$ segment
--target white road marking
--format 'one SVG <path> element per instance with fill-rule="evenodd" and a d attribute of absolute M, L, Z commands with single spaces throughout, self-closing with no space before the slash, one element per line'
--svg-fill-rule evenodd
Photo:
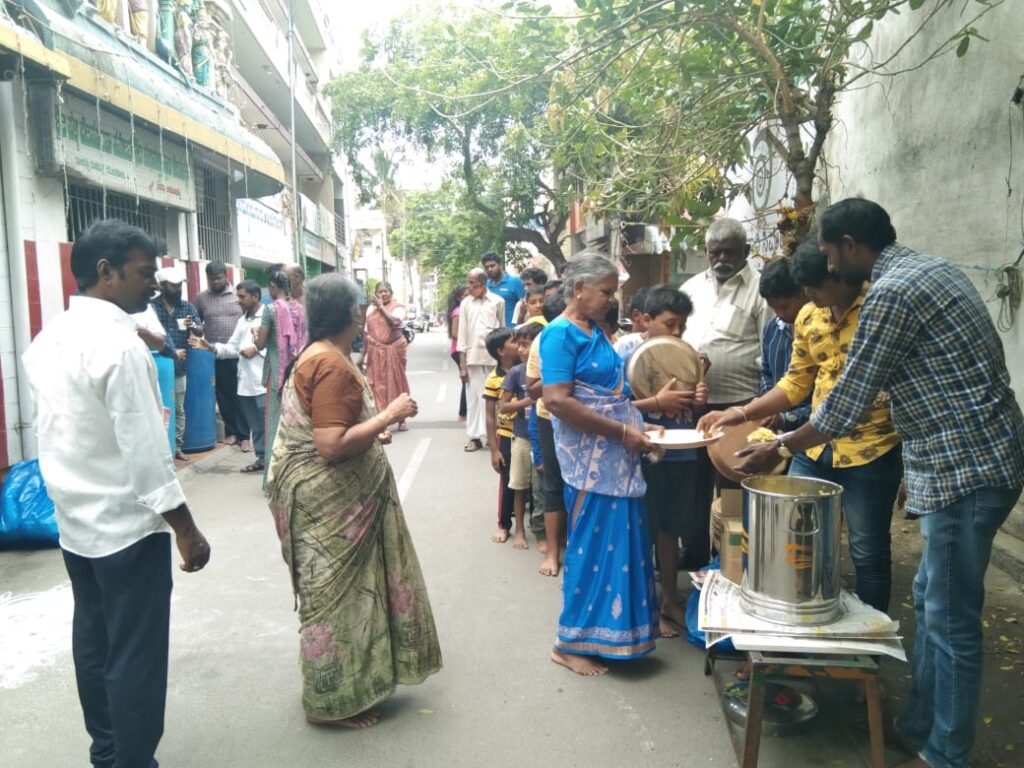
<path fill-rule="evenodd" d="M 409 462 L 402 473 L 398 483 L 398 489 L 400 500 L 404 505 L 406 496 L 425 457 L 428 449 L 431 442 L 431 438 L 423 438 L 419 442 Z"/>
<path fill-rule="evenodd" d="M 4 632 L 0 633 L 0 689 L 15 689 L 35 679 L 37 669 L 53 666 L 61 656 L 70 653 L 70 645 L 73 599 L 69 584 L 63 584 L 46 591 L 15 595 L 10 592 L 0 594 L 0 626 L 4 626 Z"/>
<path fill-rule="evenodd" d="M 437 403 L 444 403 L 447 395 L 447 383 L 442 383 L 439 388 L 436 400 Z"/>

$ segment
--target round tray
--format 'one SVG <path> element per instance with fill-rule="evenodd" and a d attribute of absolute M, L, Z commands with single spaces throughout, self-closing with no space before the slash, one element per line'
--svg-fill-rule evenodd
<path fill-rule="evenodd" d="M 762 724 L 763 732 L 775 736 L 785 736 L 797 733 L 818 714 L 817 703 L 809 696 L 792 687 L 772 681 L 765 684 Z M 748 682 L 737 682 L 727 685 L 724 692 L 727 715 L 732 722 L 742 727 L 746 727 Z"/>
<path fill-rule="evenodd" d="M 714 466 L 719 473 L 728 479 L 738 483 L 750 476 L 746 473 L 739 471 L 738 467 L 744 462 L 745 458 L 737 458 L 734 453 L 749 445 L 746 438 L 761 425 L 755 422 L 746 422 L 739 425 L 723 428 L 723 437 L 708 449 L 709 456 Z M 768 474 L 783 474 L 787 463 L 782 459 Z"/>
<path fill-rule="evenodd" d="M 627 370 L 627 374 L 633 394 L 639 398 L 653 397 L 674 377 L 677 381 L 675 389 L 692 391 L 703 378 L 703 367 L 698 354 L 692 347 L 681 339 L 669 336 L 660 336 L 648 340 L 638 347 L 630 358 Z"/>
<path fill-rule="evenodd" d="M 667 429 L 662 432 L 650 430 L 646 433 L 651 440 L 657 447 L 667 449 L 691 449 L 710 445 L 722 439 L 724 433 L 716 432 L 709 435 L 695 429 Z"/>

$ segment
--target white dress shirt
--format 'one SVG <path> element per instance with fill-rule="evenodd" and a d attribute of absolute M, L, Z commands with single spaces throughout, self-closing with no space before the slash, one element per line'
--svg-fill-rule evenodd
<path fill-rule="evenodd" d="M 694 309 L 687 321 L 683 339 L 697 350 L 707 355 L 712 364 L 705 378 L 709 391 L 709 402 L 716 404 L 733 403 L 748 400 L 759 395 L 762 332 L 765 323 L 775 316 L 759 293 L 759 274 L 748 262 L 739 272 L 720 286 L 710 268 L 691 278 L 680 287 L 692 300 Z"/>
<path fill-rule="evenodd" d="M 489 291 L 480 298 L 468 296 L 463 300 L 460 306 L 459 324 L 456 348 L 457 352 L 465 352 L 466 365 L 494 366 L 496 362 L 486 349 L 485 340 L 490 331 L 505 325 L 505 303 L 503 298 Z"/>
<path fill-rule="evenodd" d="M 164 339 L 166 335 L 164 328 L 152 305 L 148 304 L 145 310 L 131 315 L 136 324 L 137 328 L 142 328 L 151 333 Z"/>
<path fill-rule="evenodd" d="M 35 401 L 40 468 L 50 496 L 55 505 L 62 549 L 92 559 L 116 553 L 153 533 L 169 529 L 161 514 L 174 509 L 186 501 L 176 475 L 168 443 L 155 365 L 144 343 L 136 334 L 136 320 L 109 301 L 73 295 L 68 310 L 46 325 L 22 358 Z"/>
<path fill-rule="evenodd" d="M 232 358 L 239 358 L 237 378 L 237 395 L 242 396 L 256 396 L 266 394 L 266 389 L 262 382 L 265 354 L 265 349 L 248 358 L 241 357 L 240 351 L 250 347 L 256 349 L 252 330 L 260 328 L 265 305 L 260 304 L 254 316 L 250 317 L 244 314 L 238 320 L 231 336 L 226 343 L 218 343 L 214 345 L 216 357 L 221 359 Z"/>

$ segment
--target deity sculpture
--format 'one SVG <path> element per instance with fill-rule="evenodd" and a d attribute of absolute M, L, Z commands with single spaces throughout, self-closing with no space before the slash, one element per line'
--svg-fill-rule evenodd
<path fill-rule="evenodd" d="M 138 39 L 142 41 L 146 41 L 148 34 L 149 19 L 151 8 L 152 0 L 128 0 L 129 26 L 131 34 Z"/>
<path fill-rule="evenodd" d="M 213 56 L 214 64 L 214 87 L 217 95 L 227 102 L 229 94 L 229 87 L 233 80 L 231 72 L 233 60 L 233 52 L 230 39 L 226 30 L 219 28 L 216 37 Z"/>
<path fill-rule="evenodd" d="M 193 72 L 197 84 L 207 88 L 210 84 L 211 68 L 211 44 L 213 32 L 212 22 L 204 7 L 200 6 L 197 15 L 193 30 L 193 43 L 191 55 Z"/>
<path fill-rule="evenodd" d="M 93 0 L 93 4 L 96 8 L 99 15 L 108 22 L 112 24 L 115 23 L 117 8 L 117 4 L 116 0 Z"/>
<path fill-rule="evenodd" d="M 190 13 L 192 4 L 190 0 L 180 0 L 174 17 L 175 23 L 174 41 L 176 58 L 180 69 L 187 77 L 191 78 L 193 74 L 192 63 L 193 33 L 193 23 Z"/>

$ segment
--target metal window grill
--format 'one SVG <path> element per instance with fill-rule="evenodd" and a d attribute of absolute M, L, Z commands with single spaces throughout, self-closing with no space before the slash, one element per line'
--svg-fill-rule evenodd
<path fill-rule="evenodd" d="M 195 178 L 196 184 L 198 236 L 202 259 L 224 263 L 231 263 L 232 222 L 231 217 L 231 198 L 229 192 L 227 174 L 202 165 L 197 165 Z"/>
<path fill-rule="evenodd" d="M 118 218 L 142 229 L 151 235 L 166 240 L 168 208 L 152 202 L 94 187 L 70 183 L 67 187 L 67 225 L 68 241 L 73 242 L 95 220 L 105 218 Z"/>
<path fill-rule="evenodd" d="M 347 232 L 345 222 L 345 207 L 343 199 L 335 199 L 335 222 L 334 220 L 336 241 L 339 246 L 345 246 L 348 244 L 347 237 Z"/>

